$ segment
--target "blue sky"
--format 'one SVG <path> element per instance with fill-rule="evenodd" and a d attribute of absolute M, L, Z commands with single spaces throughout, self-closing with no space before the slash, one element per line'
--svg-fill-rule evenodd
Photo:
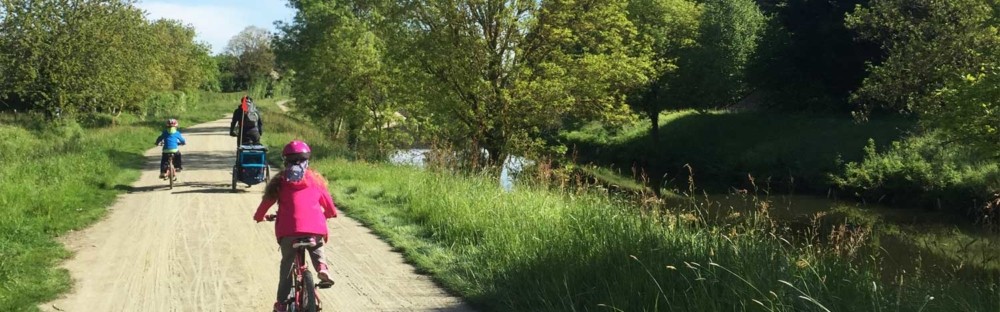
<path fill-rule="evenodd" d="M 286 7 L 287 1 L 283 0 L 146 0 L 138 3 L 138 7 L 146 10 L 148 19 L 168 18 L 180 20 L 195 27 L 198 34 L 197 40 L 209 43 L 214 53 L 222 52 L 229 39 L 247 26 L 253 25 L 274 31 L 274 21 L 279 20 L 289 21 L 294 16 L 294 10 Z"/>

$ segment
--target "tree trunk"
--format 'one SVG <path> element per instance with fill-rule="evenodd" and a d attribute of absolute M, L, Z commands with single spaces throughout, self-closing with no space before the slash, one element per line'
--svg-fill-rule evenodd
<path fill-rule="evenodd" d="M 359 135 L 360 137 L 360 131 L 361 125 L 353 118 L 347 121 L 347 141 L 349 149 L 353 151 L 358 151 L 358 144 L 360 140 Z"/>
<path fill-rule="evenodd" d="M 651 142 L 654 146 L 659 143 L 659 111 L 647 111 L 651 122 L 650 135 Z"/>
<path fill-rule="evenodd" d="M 659 131 L 659 111 L 651 110 L 647 112 L 651 121 L 650 136 L 650 144 L 647 145 L 646 154 L 646 165 L 644 169 L 646 172 L 649 186 L 654 194 L 659 198 L 661 195 L 661 189 L 663 182 L 663 173 L 659 165 L 658 150 L 660 142 Z"/>

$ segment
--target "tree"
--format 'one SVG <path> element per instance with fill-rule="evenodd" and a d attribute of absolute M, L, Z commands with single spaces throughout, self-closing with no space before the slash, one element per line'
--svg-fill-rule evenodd
<path fill-rule="evenodd" d="M 853 98 L 869 110 L 882 107 L 916 115 L 924 126 L 943 130 L 952 140 L 993 157 L 1000 155 L 997 107 L 997 65 L 1000 60 L 1000 11 L 996 0 L 958 0 L 946 1 L 924 0 L 874 0 L 866 7 L 859 7 L 847 17 L 847 25 L 858 32 L 859 39 L 873 41 L 880 45 L 887 55 L 886 61 L 869 67 L 870 74 Z"/>
<path fill-rule="evenodd" d="M 1000 159 L 1000 69 L 996 65 L 992 65 L 975 74 L 968 74 L 960 81 L 938 90 L 934 94 L 935 102 L 946 103 L 946 105 L 930 105 L 920 106 L 918 113 L 924 116 L 923 122 L 930 126 L 942 130 L 953 142 L 960 142 L 989 158 Z"/>
<path fill-rule="evenodd" d="M 0 80 L 0 99 L 17 107 L 75 114 L 83 112 L 132 110 L 141 108 L 139 104 L 156 88 L 156 46 L 143 12 L 132 5 L 132 1 L 46 1 L 9 0 L 0 2 L 0 10 L 4 15 L 0 22 Z"/>
<path fill-rule="evenodd" d="M 944 105 L 935 101 L 933 93 L 953 82 L 960 80 L 962 76 L 979 72 L 982 66 L 996 63 L 1000 58 L 1000 37 L 996 32 L 998 15 L 995 1 L 987 0 L 874 0 L 866 7 L 860 6 L 846 18 L 847 26 L 858 33 L 858 39 L 877 43 L 888 56 L 883 62 L 870 66 L 869 75 L 853 98 L 867 109 L 886 107 L 906 113 L 920 110 L 920 106 Z"/>
<path fill-rule="evenodd" d="M 386 18 L 389 25 L 384 33 L 387 42 L 391 42 L 389 56 L 399 68 L 408 94 L 414 95 L 427 111 L 427 117 L 441 127 L 434 130 L 437 136 L 475 153 L 481 148 L 488 151 L 493 164 L 498 164 L 510 152 L 536 150 L 541 147 L 540 134 L 557 128 L 568 118 L 615 119 L 628 113 L 621 90 L 640 82 L 644 59 L 629 55 L 627 48 L 634 38 L 635 29 L 625 15 L 627 1 L 621 0 L 603 1 L 591 0 L 575 1 L 559 0 L 537 1 L 477 0 L 454 1 L 426 0 L 422 1 L 392 2 Z"/>
<path fill-rule="evenodd" d="M 238 86 L 235 73 L 232 69 L 236 68 L 237 58 L 234 56 L 226 54 L 220 54 L 211 57 L 216 65 L 216 69 L 218 72 L 219 87 L 224 92 L 234 92 L 242 90 Z"/>
<path fill-rule="evenodd" d="M 388 66 L 384 63 L 385 42 L 374 33 L 372 12 L 363 5 L 370 2 L 295 0 L 289 4 L 298 11 L 291 24 L 278 24 L 282 35 L 275 41 L 280 63 L 295 71 L 298 77 L 293 88 L 296 106 L 309 111 L 316 121 L 327 124 L 336 132 L 346 122 L 349 145 L 357 149 L 363 131 L 371 134 L 370 139 L 380 155 L 387 152 L 384 132 L 386 116 L 392 116 L 396 108 L 388 90 L 390 83 Z"/>
<path fill-rule="evenodd" d="M 692 48 L 683 50 L 670 95 L 675 101 L 682 101 L 685 106 L 706 109 L 729 105 L 733 104 L 748 93 L 749 89 L 747 79 L 749 63 L 756 52 L 766 20 L 756 3 L 752 0 L 712 0 L 704 2 L 696 43 Z"/>
<path fill-rule="evenodd" d="M 693 47 L 696 43 L 702 9 L 695 2 L 686 0 L 632 0 L 628 5 L 629 18 L 637 27 L 638 37 L 633 48 L 637 54 L 648 59 L 651 66 L 645 68 L 644 79 L 629 96 L 629 104 L 636 110 L 645 114 L 651 123 L 650 135 L 652 142 L 659 142 L 659 114 L 670 105 L 680 106 L 679 100 L 671 98 L 668 92 L 676 80 L 678 60 L 685 51 Z"/>
<path fill-rule="evenodd" d="M 209 48 L 204 44 L 195 42 L 195 29 L 191 26 L 182 24 L 178 21 L 162 19 L 153 22 L 151 26 L 155 41 L 159 45 L 158 49 L 159 68 L 163 73 L 168 81 L 166 90 L 192 90 L 208 85 L 212 79 L 217 80 L 217 69 L 211 68 L 214 66 L 209 55 Z"/>
<path fill-rule="evenodd" d="M 274 68 L 275 55 L 271 47 L 271 36 L 270 32 L 262 28 L 254 26 L 248 26 L 229 41 L 225 50 L 225 54 L 235 57 L 236 61 L 231 69 L 234 75 L 236 87 L 241 90 L 247 90 L 256 82 L 267 77 Z"/>

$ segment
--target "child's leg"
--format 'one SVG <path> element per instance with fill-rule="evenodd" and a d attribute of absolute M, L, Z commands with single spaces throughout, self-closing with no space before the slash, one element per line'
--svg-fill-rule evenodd
<path fill-rule="evenodd" d="M 327 267 L 325 262 L 323 249 L 324 243 L 323 237 L 317 236 L 315 239 L 317 243 L 315 247 L 309 249 L 310 257 L 312 261 L 313 267 L 316 272 L 326 271 Z"/>
<path fill-rule="evenodd" d="M 174 161 L 176 169 L 181 170 L 183 169 L 182 160 L 182 155 L 179 151 L 175 153 L 174 160 L 176 161 Z"/>
<path fill-rule="evenodd" d="M 293 263 L 295 256 L 295 250 L 292 245 L 298 237 L 285 237 L 280 239 L 279 243 L 282 256 L 282 259 L 280 263 L 280 273 L 276 301 L 279 302 L 284 302 L 289 296 L 292 281 L 290 277 L 291 266 Z"/>
<path fill-rule="evenodd" d="M 167 168 L 168 164 L 167 163 L 169 159 L 169 157 L 167 153 L 163 153 L 162 155 L 161 153 L 161 161 L 160 166 L 161 164 L 160 172 L 162 173 L 166 173 Z"/>

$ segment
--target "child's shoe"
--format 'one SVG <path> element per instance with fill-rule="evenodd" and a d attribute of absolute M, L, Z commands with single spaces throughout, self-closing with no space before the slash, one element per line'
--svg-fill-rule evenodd
<path fill-rule="evenodd" d="M 324 269 L 320 271 L 319 271 L 317 275 L 318 275 L 320 281 L 317 285 L 318 288 L 323 288 L 321 289 L 329 288 L 333 286 L 335 282 L 330 278 L 328 270 Z"/>
<path fill-rule="evenodd" d="M 286 312 L 286 306 L 280 302 L 275 302 L 273 308 L 273 312 Z"/>

